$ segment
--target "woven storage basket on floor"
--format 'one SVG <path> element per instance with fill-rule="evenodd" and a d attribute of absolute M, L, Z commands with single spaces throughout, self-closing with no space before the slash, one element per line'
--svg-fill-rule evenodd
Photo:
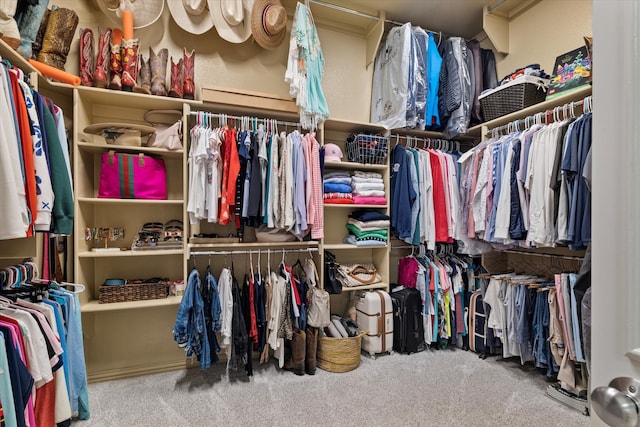
<path fill-rule="evenodd" d="M 521 83 L 516 83 L 517 79 L 513 82 L 497 89 L 492 92 L 479 97 L 483 117 L 485 122 L 520 110 L 544 101 L 546 96 L 549 79 L 533 78 L 525 76 L 529 78 Z"/>
<path fill-rule="evenodd" d="M 118 285 L 112 286 L 102 285 L 99 289 L 99 303 L 106 303 L 125 302 L 167 298 L 168 294 L 168 282 L 163 280 L 162 281 L 147 283 L 128 283 L 124 285 Z"/>
<path fill-rule="evenodd" d="M 362 336 L 366 334 L 366 331 L 361 331 L 360 334 L 354 337 L 342 338 L 320 337 L 317 353 L 317 364 L 318 368 L 331 372 L 342 373 L 350 371 L 355 369 L 359 366 L 361 358 L 361 344 Z"/>

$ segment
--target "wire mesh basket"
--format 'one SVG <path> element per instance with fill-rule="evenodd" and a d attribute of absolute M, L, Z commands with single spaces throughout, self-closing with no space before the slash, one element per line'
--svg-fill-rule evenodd
<path fill-rule="evenodd" d="M 389 145 L 389 136 L 375 135 L 360 133 L 349 135 L 346 142 L 346 147 L 347 157 L 350 162 L 356 162 L 366 164 L 385 164 L 387 160 Z"/>

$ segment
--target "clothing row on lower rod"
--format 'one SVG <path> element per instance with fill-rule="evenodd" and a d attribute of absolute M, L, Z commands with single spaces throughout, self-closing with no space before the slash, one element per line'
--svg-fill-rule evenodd
<path fill-rule="evenodd" d="M 588 346 L 583 346 L 582 326 L 578 292 L 576 288 L 577 273 L 555 274 L 553 281 L 529 275 L 520 275 L 515 273 L 490 275 L 481 273 L 476 276 L 476 285 L 482 297 L 486 322 L 485 338 L 486 352 L 500 354 L 504 357 L 519 357 L 522 365 L 530 361 L 551 379 L 560 381 L 564 389 L 577 395 L 587 391 L 587 375 L 586 363 Z"/>
<path fill-rule="evenodd" d="M 11 275 L 2 275 L 2 287 L 0 291 L 0 407 L 4 414 L 4 426 L 13 427 L 49 425 L 69 426 L 72 418 L 89 419 L 89 407 L 86 369 L 84 355 L 80 305 L 77 294 L 66 289 L 54 282 L 39 283 L 37 279 L 24 280 L 26 270 L 16 269 Z M 7 277 L 19 278 L 18 282 L 8 283 Z M 28 263 L 32 268 L 36 264 Z"/>
<path fill-rule="evenodd" d="M 224 351 L 227 359 L 227 369 L 236 370 L 244 367 L 248 376 L 253 375 L 252 352 L 260 353 L 260 363 L 267 363 L 272 349 L 281 369 L 284 365 L 284 354 L 285 340 L 292 340 L 294 328 L 306 330 L 307 296 L 309 287 L 316 285 L 315 266 L 312 257 L 297 261 L 292 265 L 287 265 L 284 258 L 273 272 L 268 262 L 266 273 L 260 272 L 260 264 L 254 271 L 253 260 L 240 285 L 232 263 L 231 269 L 224 265 L 217 279 L 209 265 L 203 275 L 194 267 L 189 274 L 183 298 L 179 307 L 173 332 L 174 339 L 180 348 L 185 348 L 187 357 L 197 357 L 200 369 L 205 369 L 218 362 L 218 352 Z"/>

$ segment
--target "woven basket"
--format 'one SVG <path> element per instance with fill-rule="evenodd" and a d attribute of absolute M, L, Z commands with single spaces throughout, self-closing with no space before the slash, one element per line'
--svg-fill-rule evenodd
<path fill-rule="evenodd" d="M 344 338 L 320 337 L 317 353 L 317 366 L 326 371 L 338 373 L 344 373 L 355 369 L 359 366 L 361 358 L 361 342 L 362 338 L 367 332 L 362 330 L 359 336 Z"/>
<path fill-rule="evenodd" d="M 499 88 L 485 96 L 479 97 L 483 117 L 486 122 L 494 119 L 520 110 L 544 101 L 546 97 L 546 87 L 548 84 L 548 80 L 540 79 L 540 84 L 529 80 L 522 83 L 509 85 L 503 88 Z"/>
<path fill-rule="evenodd" d="M 124 285 L 108 286 L 103 284 L 99 289 L 99 303 L 111 303 L 158 299 L 167 298 L 169 285 L 168 281 L 162 281 L 147 283 L 128 283 Z"/>

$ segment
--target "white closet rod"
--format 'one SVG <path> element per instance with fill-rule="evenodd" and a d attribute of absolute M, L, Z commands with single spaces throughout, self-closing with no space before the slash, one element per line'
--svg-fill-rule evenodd
<path fill-rule="evenodd" d="M 592 106 L 592 96 L 590 95 L 581 100 L 575 101 L 559 106 L 555 107 L 552 109 L 537 113 L 536 114 L 512 121 L 504 125 L 488 130 L 486 134 L 502 132 L 503 130 L 518 129 L 520 124 L 523 124 L 527 128 L 536 123 L 540 123 L 535 120 L 544 120 L 544 124 L 551 123 L 547 121 L 547 116 L 551 114 L 554 121 L 558 121 L 560 117 L 556 118 L 556 114 L 563 114 L 564 112 L 573 113 L 573 109 L 586 103 L 589 106 L 587 111 L 591 111 Z"/>
<path fill-rule="evenodd" d="M 272 254 L 287 253 L 314 252 L 318 252 L 318 248 L 314 247 L 307 248 L 285 249 L 254 249 L 223 251 L 197 251 L 189 253 L 192 256 L 225 255 L 246 254 L 256 254 L 259 252 L 271 252 Z"/>
<path fill-rule="evenodd" d="M 423 146 L 427 144 L 432 148 L 436 149 L 440 149 L 446 151 L 451 148 L 455 147 L 458 152 L 460 149 L 460 142 L 441 138 L 420 137 L 409 135 L 390 134 L 389 138 L 392 142 L 395 138 L 396 143 L 401 139 L 405 139 L 409 143 L 414 142 L 423 144 Z M 441 147 L 443 142 L 445 144 L 445 148 Z M 438 144 L 437 148 L 435 144 Z"/>
<path fill-rule="evenodd" d="M 545 254 L 533 252 L 513 250 L 505 250 L 501 252 L 520 255 L 530 256 L 534 256 L 548 258 L 558 259 L 562 259 L 574 261 L 581 261 L 585 258 L 578 256 L 569 256 L 561 255 Z"/>
<path fill-rule="evenodd" d="M 260 122 L 274 120 L 278 125 L 295 127 L 297 128 L 301 128 L 301 124 L 298 122 L 291 122 L 274 119 L 263 118 L 248 116 L 238 116 L 221 113 L 203 112 L 193 111 L 189 113 L 192 116 L 196 116 L 200 114 L 205 114 L 209 118 L 215 118 L 219 120 L 225 119 L 240 120 L 245 118 L 256 119 Z"/>

